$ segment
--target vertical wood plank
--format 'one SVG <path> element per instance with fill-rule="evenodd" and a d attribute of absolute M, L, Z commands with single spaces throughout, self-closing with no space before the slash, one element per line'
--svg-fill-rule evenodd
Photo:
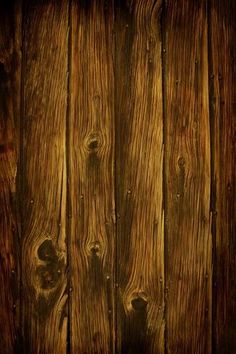
<path fill-rule="evenodd" d="M 0 289 L 0 343 L 1 353 L 6 354 L 12 353 L 16 348 L 19 326 L 19 232 L 17 218 L 17 193 L 16 182 L 17 166 L 19 158 L 19 127 L 20 105 L 20 74 L 21 70 L 20 66 L 21 56 L 20 50 L 21 42 L 21 5 L 19 1 L 1 1 L 0 8 Z"/>
<path fill-rule="evenodd" d="M 112 353 L 114 344 L 113 283 L 114 241 L 115 237 L 114 218 L 114 94 L 114 85 L 112 61 L 112 36 L 113 14 L 112 2 L 100 1 L 73 1 L 71 14 L 72 28 L 71 78 L 70 82 L 71 102 L 71 112 L 69 126 L 70 144 L 70 187 L 71 209 L 71 264 L 72 274 L 71 283 L 72 287 L 71 300 L 71 343 L 72 353 Z"/>
<path fill-rule="evenodd" d="M 66 221 L 66 127 L 67 87 L 67 48 L 68 16 L 67 1 L 51 1 L 47 2 L 34 0 L 24 2 L 24 26 L 23 83 L 22 87 L 23 91 L 22 146 L 23 163 L 22 172 L 23 203 L 22 248 L 22 322 L 24 345 L 23 350 L 28 353 L 41 354 L 66 353 L 67 327 L 67 274 L 66 267 L 67 261 L 66 232 L 65 227 Z"/>
<path fill-rule="evenodd" d="M 118 1 L 116 11 L 116 42 L 115 65 L 115 84 L 116 88 L 115 103 L 116 127 L 116 187 L 117 233 L 117 353 L 164 353 L 164 238 L 163 229 L 164 225 L 162 185 L 163 159 L 162 75 L 161 56 L 160 17 L 161 1 L 143 1 L 137 0 L 132 2 L 126 1 Z"/>
<path fill-rule="evenodd" d="M 192 1 L 174 0 L 167 3 L 165 21 L 166 41 L 165 46 L 166 84 L 166 123 L 165 130 L 166 202 L 167 234 L 166 271 L 167 293 L 167 352 L 172 354 L 203 353 L 211 353 L 211 288 L 212 280 L 211 257 L 211 247 L 210 180 L 210 150 L 208 80 L 207 14 L 205 0 Z"/>
<path fill-rule="evenodd" d="M 235 86 L 236 78 L 236 5 L 235 1 L 231 0 L 224 2 L 217 0 L 210 1 L 210 71 L 210 88 L 212 123 L 213 173 L 213 205 L 212 205 L 214 217 L 215 244 L 214 285 L 214 326 L 213 330 L 214 348 L 214 353 L 225 354 L 236 353 L 236 277 L 235 273 L 236 257 L 236 243 L 235 239 L 236 221 L 236 210 L 235 206 L 236 194 L 236 157 L 235 143 L 236 123 L 236 90 Z"/>

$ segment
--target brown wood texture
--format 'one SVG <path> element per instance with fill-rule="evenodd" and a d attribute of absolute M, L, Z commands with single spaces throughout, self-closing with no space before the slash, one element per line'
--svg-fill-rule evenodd
<path fill-rule="evenodd" d="M 236 4 L 233 0 L 57 0 L 5 0 L 0 2 L 0 354 L 45 354 L 236 354 L 236 265 L 235 160 Z"/>
<path fill-rule="evenodd" d="M 21 10 L 19 2 L 7 1 L 2 1 L 0 5 L 0 290 L 0 351 L 4 354 L 12 353 L 16 346 L 19 329 L 19 279 L 20 275 L 19 258 L 19 233 L 17 213 L 17 192 L 16 179 L 19 154 L 19 127 L 20 105 L 20 63 L 21 55 L 20 51 L 21 41 Z"/>
<path fill-rule="evenodd" d="M 114 86 L 112 53 L 113 49 L 112 39 L 113 11 L 112 2 L 98 1 L 81 1 L 72 3 L 71 20 L 71 45 L 72 49 L 71 58 L 70 100 L 69 141 L 70 150 L 69 157 L 69 165 L 70 183 L 69 188 L 71 208 L 71 287 L 71 347 L 72 353 L 112 353 L 114 349 L 114 302 L 113 277 L 115 232 L 114 175 Z"/>
<path fill-rule="evenodd" d="M 22 317 L 23 351 L 27 353 L 41 354 L 46 353 L 66 353 L 67 331 L 67 270 L 66 209 L 66 180 L 67 176 L 66 163 L 66 122 L 67 100 L 67 56 L 68 10 L 67 2 L 63 0 L 46 2 L 28 1 L 24 3 L 23 26 L 22 90 L 23 110 L 21 119 L 22 141 L 22 173 L 21 180 L 23 196 L 22 201 Z"/>
<path fill-rule="evenodd" d="M 163 353 L 164 348 L 164 220 L 162 183 L 163 163 L 163 133 L 161 43 L 160 30 L 160 19 L 161 1 L 118 1 L 116 8 L 116 21 L 115 84 L 116 148 L 116 172 L 117 254 L 116 262 L 117 272 L 117 352 L 122 353 Z"/>
<path fill-rule="evenodd" d="M 235 206 L 236 198 L 236 182 L 235 177 L 236 167 L 235 158 L 236 154 L 235 143 L 236 121 L 236 89 L 235 85 L 236 79 L 236 5 L 235 1 L 231 0 L 224 2 L 217 0 L 212 0 L 210 5 L 210 26 L 209 30 L 210 42 L 210 88 L 211 108 L 213 161 L 212 180 L 212 190 L 213 198 L 212 205 L 214 217 L 214 225 L 213 234 L 215 245 L 214 292 L 213 290 L 214 298 L 213 310 L 214 322 L 213 332 L 214 344 L 213 352 L 221 354 L 236 353 L 236 277 L 235 273 L 236 259 L 236 210 Z"/>
<path fill-rule="evenodd" d="M 175 0 L 168 3 L 165 12 L 165 27 L 166 35 L 164 52 L 165 72 L 165 167 L 166 178 L 165 182 L 166 250 L 166 266 L 165 270 L 167 291 L 166 300 L 167 352 L 172 354 L 197 353 L 211 353 L 211 318 L 212 254 L 210 199 L 210 139 L 209 116 L 208 67 L 208 45 L 206 0 L 193 1 Z"/>

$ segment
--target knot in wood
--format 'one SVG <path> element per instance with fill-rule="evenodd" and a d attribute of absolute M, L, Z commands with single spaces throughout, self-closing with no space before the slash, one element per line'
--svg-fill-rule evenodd
<path fill-rule="evenodd" d="M 44 266 L 40 265 L 37 269 L 37 273 L 39 281 L 40 288 L 46 290 L 54 288 L 57 284 L 59 280 L 61 277 L 61 265 L 57 265 L 51 263 Z M 60 270 L 60 272 L 57 271 Z"/>
<path fill-rule="evenodd" d="M 51 261 L 49 262 L 55 261 L 55 263 L 58 259 L 58 256 L 57 256 L 55 248 L 52 242 L 52 240 L 47 239 L 39 246 L 38 251 L 38 256 L 40 260 L 47 261 Z"/>
<path fill-rule="evenodd" d="M 92 151 L 96 150 L 100 147 L 101 143 L 101 139 L 99 135 L 100 134 L 94 133 L 92 133 L 88 138 L 87 143 L 87 147 L 88 151 Z"/>
<path fill-rule="evenodd" d="M 91 139 L 88 144 L 88 148 L 91 150 L 96 149 L 98 146 L 98 141 L 95 137 L 94 139 Z"/>
<path fill-rule="evenodd" d="M 182 157 L 179 157 L 178 161 L 178 165 L 181 169 L 182 168 L 185 166 L 185 159 L 181 156 Z"/>
<path fill-rule="evenodd" d="M 90 253 L 94 255 L 99 255 L 101 252 L 101 245 L 99 241 L 93 241 L 89 246 Z"/>
<path fill-rule="evenodd" d="M 135 294 L 135 296 L 131 301 L 131 303 L 133 310 L 138 311 L 144 311 L 146 308 L 148 303 L 146 294 L 142 293 L 138 293 L 140 294 Z"/>
<path fill-rule="evenodd" d="M 37 278 L 39 283 L 39 288 L 46 290 L 51 289 L 57 286 L 59 281 L 61 278 L 64 265 L 64 260 L 59 259 L 57 252 L 54 245 L 53 246 L 52 240 L 48 240 L 43 241 L 41 245 L 39 246 L 38 250 L 38 254 L 39 260 L 40 260 L 46 263 L 43 265 L 39 265 L 36 269 Z"/>

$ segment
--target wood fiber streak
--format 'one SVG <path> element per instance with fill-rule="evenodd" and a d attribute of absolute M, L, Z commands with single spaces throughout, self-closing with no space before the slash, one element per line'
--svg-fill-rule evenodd
<path fill-rule="evenodd" d="M 236 167 L 235 158 L 236 154 L 235 145 L 236 121 L 236 89 L 235 85 L 236 79 L 236 5 L 235 1 L 231 0 L 224 2 L 216 0 L 211 0 L 210 19 L 211 26 L 210 30 L 211 56 L 210 60 L 211 68 L 210 76 L 211 86 L 211 98 L 213 157 L 214 161 L 213 180 L 214 199 L 213 212 L 215 218 L 216 256 L 214 293 L 216 293 L 215 299 L 214 328 L 214 339 L 215 353 L 224 354 L 232 354 L 236 352 L 236 277 L 235 273 L 236 259 L 236 210 L 235 206 L 236 194 L 236 184 L 235 175 Z"/>
<path fill-rule="evenodd" d="M 115 102 L 116 128 L 116 183 L 117 239 L 117 353 L 164 353 L 164 236 L 163 232 L 164 224 L 162 185 L 163 161 L 162 72 L 161 64 L 160 13 L 161 1 L 136 1 L 118 1 L 116 8 L 116 41 L 115 64 L 115 85 L 116 89 Z"/>
<path fill-rule="evenodd" d="M 94 353 L 109 354 L 113 352 L 114 341 L 113 286 L 114 244 L 115 237 L 114 208 L 114 87 L 112 54 L 113 50 L 112 43 L 113 10 L 112 2 L 99 1 L 84 1 L 72 2 L 72 11 L 71 16 L 72 24 L 71 39 L 72 43 L 70 93 L 71 99 L 69 130 L 70 162 L 71 244 L 72 291 L 71 296 L 71 343 L 72 353 Z"/>
<path fill-rule="evenodd" d="M 211 352 L 211 285 L 212 281 L 211 254 L 212 243 L 211 238 L 210 189 L 210 150 L 208 76 L 207 19 L 206 4 L 205 0 L 193 1 L 172 1 L 167 5 L 165 22 L 166 38 L 165 56 L 166 70 L 166 182 L 167 198 L 166 202 L 167 234 L 166 276 L 167 288 L 167 352 L 173 354 L 198 353 L 205 354 Z"/>
<path fill-rule="evenodd" d="M 23 195 L 22 210 L 23 214 L 22 235 L 22 272 L 23 276 L 22 303 L 23 352 L 28 353 L 41 354 L 66 353 L 67 319 L 67 272 L 66 268 L 67 260 L 66 234 L 65 230 L 66 220 L 66 120 L 67 94 L 67 48 L 68 14 L 66 2 L 62 0 L 49 2 L 27 1 L 24 5 L 24 15 L 23 82 L 22 86 L 23 92 L 22 143 L 22 181 Z"/>
<path fill-rule="evenodd" d="M 20 90 L 20 58 L 21 32 L 20 28 L 21 22 L 21 18 L 20 3 L 15 1 L 2 1 L 0 5 L 0 289 L 0 350 L 2 354 L 7 354 L 12 353 L 17 342 L 19 326 L 19 278 L 20 274 L 19 269 L 19 231 L 17 219 L 17 193 L 16 182 L 17 166 L 19 155 L 18 145 L 19 141 L 19 136 Z"/>

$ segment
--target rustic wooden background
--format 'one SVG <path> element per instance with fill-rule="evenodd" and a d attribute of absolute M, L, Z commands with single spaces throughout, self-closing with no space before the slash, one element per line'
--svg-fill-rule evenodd
<path fill-rule="evenodd" d="M 23 1 L 2 0 L 0 6 L 0 300 L 0 353 L 51 354 L 127 354 L 236 354 L 236 253 L 235 180 L 236 72 L 236 0 L 230 0 L 71 0 L 27 0 Z"/>

